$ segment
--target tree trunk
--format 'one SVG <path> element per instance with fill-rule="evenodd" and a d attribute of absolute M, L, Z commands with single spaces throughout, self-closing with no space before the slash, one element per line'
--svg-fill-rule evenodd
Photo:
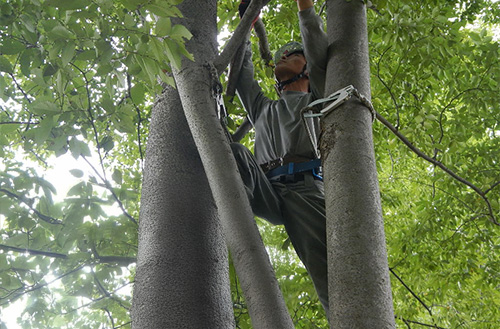
<path fill-rule="evenodd" d="M 214 100 L 211 94 L 214 83 L 218 76 L 213 70 L 213 62 L 216 56 L 216 1 L 185 0 L 179 7 L 185 17 L 175 22 L 185 25 L 194 36 L 187 44 L 187 48 L 194 56 L 195 62 L 184 60 L 181 70 L 174 70 L 174 75 L 188 123 L 201 157 L 220 216 L 226 238 L 247 304 L 254 328 L 293 328 L 293 324 L 289 315 L 266 251 L 259 234 L 248 199 L 231 150 L 216 116 Z"/>
<path fill-rule="evenodd" d="M 132 310 L 132 327 L 137 329 L 172 328 L 234 328 L 234 318 L 231 301 L 228 267 L 227 251 L 211 193 L 202 165 L 184 116 L 177 90 L 169 87 L 155 104 L 150 127 L 142 192 L 139 234 L 139 244 Z"/>
<path fill-rule="evenodd" d="M 327 222 L 330 322 L 332 328 L 395 328 L 380 198 L 376 169 L 372 132 L 372 117 L 370 111 L 354 97 L 322 120 L 323 136 L 321 142 L 321 150 L 325 175 L 325 190 L 327 217 Z M 328 0 L 328 33 L 331 52 L 328 63 L 326 91 L 327 95 L 351 84 L 367 97 L 370 97 L 369 64 L 365 5 L 362 1 Z"/>

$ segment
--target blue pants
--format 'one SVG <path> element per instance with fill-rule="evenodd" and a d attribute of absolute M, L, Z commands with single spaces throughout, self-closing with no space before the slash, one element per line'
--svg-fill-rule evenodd
<path fill-rule="evenodd" d="M 296 182 L 270 182 L 256 161 L 252 153 L 243 145 L 232 142 L 231 147 L 237 162 L 239 171 L 244 183 L 254 214 L 274 224 L 283 224 L 287 232 L 297 254 L 305 266 L 312 279 L 320 300 L 328 316 L 328 291 L 327 268 L 326 225 L 324 191 L 323 182 L 314 178 L 311 172 L 303 172 L 304 179 Z"/>

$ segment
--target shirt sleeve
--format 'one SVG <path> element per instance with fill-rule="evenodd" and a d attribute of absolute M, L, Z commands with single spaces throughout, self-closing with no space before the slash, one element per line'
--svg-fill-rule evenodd
<path fill-rule="evenodd" d="M 316 14 L 314 7 L 298 12 L 302 39 L 305 55 L 307 62 L 307 68 L 309 75 L 311 91 L 315 99 L 324 97 L 326 69 L 328 54 L 328 42 L 327 35 L 323 28 L 323 22 L 320 17 Z"/>
<path fill-rule="evenodd" d="M 236 86 L 236 91 L 238 96 L 252 123 L 255 123 L 265 106 L 271 100 L 264 96 L 261 88 L 255 80 L 254 77 L 254 69 L 251 57 L 252 57 L 250 42 L 248 42 L 246 48 L 243 63 Z"/>

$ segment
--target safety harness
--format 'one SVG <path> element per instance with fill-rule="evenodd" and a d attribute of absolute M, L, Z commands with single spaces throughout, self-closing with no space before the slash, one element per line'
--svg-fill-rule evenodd
<path fill-rule="evenodd" d="M 320 99 L 314 101 L 301 110 L 301 117 L 313 149 L 314 149 L 317 158 L 306 162 L 292 162 L 282 165 L 271 170 L 266 173 L 267 177 L 272 180 L 273 178 L 286 176 L 304 172 L 311 171 L 314 178 L 322 180 L 321 171 L 321 162 L 319 153 L 317 149 L 314 137 L 307 122 L 307 118 L 321 118 L 326 116 L 338 108 L 353 96 L 358 98 L 362 104 L 366 106 L 370 111 L 372 116 L 372 120 L 375 120 L 376 113 L 372 104 L 366 97 L 359 93 L 359 91 L 351 85 L 350 85 L 331 94 L 327 97 Z M 320 110 L 318 109 L 318 105 L 325 103 L 331 103 Z"/>

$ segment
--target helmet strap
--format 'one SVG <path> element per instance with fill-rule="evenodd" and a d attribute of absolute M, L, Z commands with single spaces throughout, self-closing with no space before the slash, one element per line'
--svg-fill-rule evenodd
<path fill-rule="evenodd" d="M 290 79 L 283 81 L 277 81 L 276 86 L 276 88 L 280 91 L 282 91 L 285 86 L 297 81 L 302 78 L 304 78 L 304 77 L 308 79 L 308 75 L 306 73 L 306 65 L 304 65 L 302 72 L 296 75 Z"/>

